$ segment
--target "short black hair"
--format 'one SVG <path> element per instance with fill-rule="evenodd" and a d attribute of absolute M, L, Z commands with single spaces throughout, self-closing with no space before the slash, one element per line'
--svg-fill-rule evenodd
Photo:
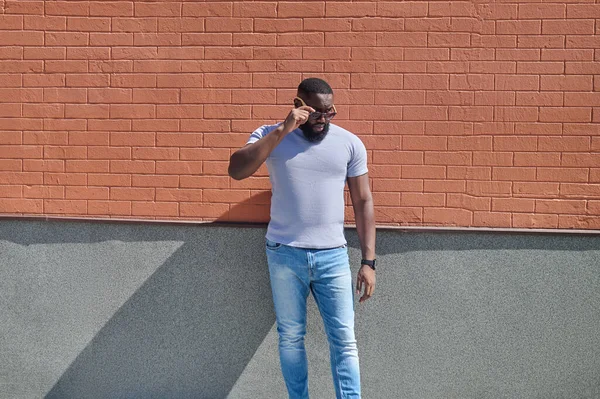
<path fill-rule="evenodd" d="M 298 91 L 307 94 L 333 94 L 333 91 L 330 85 L 325 81 L 319 78 L 307 78 L 300 83 L 298 87 Z"/>

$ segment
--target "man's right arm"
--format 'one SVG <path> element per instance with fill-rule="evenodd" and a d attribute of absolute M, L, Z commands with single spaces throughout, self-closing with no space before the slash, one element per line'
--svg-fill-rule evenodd
<path fill-rule="evenodd" d="M 282 124 L 274 130 L 254 143 L 248 144 L 232 154 L 229 165 L 228 173 L 234 180 L 242 180 L 252 175 L 263 163 L 274 149 L 285 136 Z"/>
<path fill-rule="evenodd" d="M 315 112 L 313 108 L 305 106 L 296 108 L 291 110 L 285 121 L 274 130 L 254 143 L 248 144 L 231 155 L 227 174 L 236 180 L 242 180 L 252 175 L 264 162 L 272 151 L 281 141 L 286 135 L 307 121 L 310 112 Z"/>

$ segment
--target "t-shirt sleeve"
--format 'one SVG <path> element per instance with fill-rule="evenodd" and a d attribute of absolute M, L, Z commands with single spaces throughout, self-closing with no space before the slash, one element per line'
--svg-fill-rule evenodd
<path fill-rule="evenodd" d="M 354 140 L 352 140 L 351 155 L 347 170 L 347 177 L 354 177 L 362 175 L 368 172 L 367 163 L 367 155 L 366 148 L 362 142 L 358 137 L 354 137 Z"/>
<path fill-rule="evenodd" d="M 279 126 L 277 125 L 263 125 L 254 131 L 250 136 L 246 144 L 251 144 L 259 140 L 265 136 L 273 130 Z"/>

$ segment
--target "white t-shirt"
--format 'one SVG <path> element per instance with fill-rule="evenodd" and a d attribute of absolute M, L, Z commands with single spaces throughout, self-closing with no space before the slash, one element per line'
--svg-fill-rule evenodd
<path fill-rule="evenodd" d="M 290 132 L 271 153 L 266 161 L 272 188 L 271 215 L 266 238 L 272 241 L 295 247 L 308 248 L 334 248 L 346 244 L 343 227 L 344 221 L 344 188 L 347 177 L 355 177 L 367 173 L 367 155 L 365 146 L 357 136 L 338 126 L 330 124 L 328 133 L 321 142 L 311 142 L 306 139 L 300 129 Z M 263 125 L 251 134 L 248 143 L 254 143 L 278 127 L 280 125 Z"/>

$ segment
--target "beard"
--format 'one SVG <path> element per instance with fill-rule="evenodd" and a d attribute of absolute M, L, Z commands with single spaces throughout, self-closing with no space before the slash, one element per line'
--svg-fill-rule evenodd
<path fill-rule="evenodd" d="M 299 126 L 305 137 L 308 141 L 313 142 L 319 142 L 323 140 L 327 134 L 329 129 L 329 123 L 311 125 L 311 124 L 307 122 Z M 319 131 L 314 131 L 314 126 L 323 126 L 323 130 Z"/>

